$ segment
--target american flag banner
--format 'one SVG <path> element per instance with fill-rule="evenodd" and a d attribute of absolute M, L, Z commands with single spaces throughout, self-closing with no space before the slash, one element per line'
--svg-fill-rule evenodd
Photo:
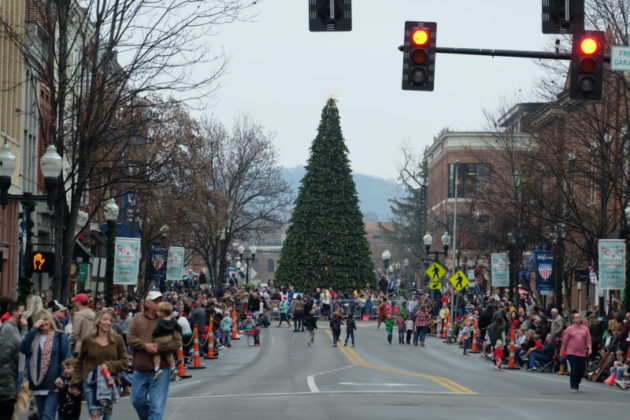
<path fill-rule="evenodd" d="M 551 293 L 555 287 L 554 267 L 555 259 L 553 252 L 545 251 L 535 251 L 536 273 L 536 287 L 539 292 L 544 295 Z"/>

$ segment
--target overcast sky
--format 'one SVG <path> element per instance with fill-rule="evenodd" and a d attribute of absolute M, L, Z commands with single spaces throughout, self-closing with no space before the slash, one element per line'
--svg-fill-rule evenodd
<path fill-rule="evenodd" d="M 249 113 L 259 122 L 275 133 L 281 166 L 305 165 L 310 144 L 315 137 L 322 107 L 331 92 L 337 96 L 344 136 L 348 146 L 353 171 L 388 178 L 395 178 L 401 158 L 400 146 L 407 141 L 421 151 L 441 128 L 448 126 L 451 130 L 480 130 L 487 126 L 482 111 L 496 109 L 501 100 L 530 93 L 541 71 L 533 60 L 437 54 L 435 91 L 431 92 L 401 91 L 402 53 L 396 48 L 403 43 L 404 21 L 437 21 L 437 45 L 443 47 L 542 50 L 554 40 L 553 35 L 543 35 L 541 31 L 541 0 L 353 0 L 353 30 L 346 33 L 311 33 L 308 29 L 308 0 L 263 0 L 255 7 L 258 14 L 254 22 L 225 25 L 212 41 L 215 48 L 221 46 L 231 58 L 228 72 L 221 82 L 223 86 L 216 94 L 216 105 L 209 111 L 228 124 L 237 113 Z"/>

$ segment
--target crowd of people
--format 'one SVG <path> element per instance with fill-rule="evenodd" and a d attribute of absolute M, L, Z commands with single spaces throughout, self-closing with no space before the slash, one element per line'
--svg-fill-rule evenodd
<path fill-rule="evenodd" d="M 165 409 L 170 381 L 176 378 L 175 354 L 181 348 L 189 363 L 194 337 L 200 338 L 199 357 L 207 353 L 210 335 L 214 338 L 213 351 L 218 352 L 231 346 L 231 336 L 240 331 L 246 335 L 248 344 L 254 347 L 261 346 L 260 329 L 285 324 L 295 332 L 308 332 L 307 345 L 313 345 L 319 320 L 327 321 L 332 333 L 333 345 L 356 345 L 356 319 L 375 320 L 377 330 L 383 325 L 388 345 L 393 345 L 396 329 L 398 344 L 425 347 L 429 333 L 446 338 L 449 343 L 459 342 L 466 356 L 475 347 L 500 370 L 505 366 L 510 353 L 517 367 L 533 370 L 570 371 L 570 388 L 576 392 L 583 377 L 628 389 L 630 376 L 629 338 L 630 314 L 611 312 L 605 321 L 588 312 L 584 321 L 577 311 L 563 315 L 551 298 L 544 309 L 524 294 L 514 303 L 497 292 L 487 295 L 455 295 L 415 292 L 407 298 L 390 291 L 387 284 L 378 291 L 369 287 L 340 294 L 332 288 L 318 288 L 307 294 L 290 286 L 245 288 L 233 279 L 215 291 L 179 287 L 164 293 L 154 290 L 142 297 L 118 294 L 108 308 L 102 294 L 78 293 L 69 302 L 73 310 L 44 293 L 29 296 L 24 303 L 0 297 L 0 420 L 11 419 L 15 410 L 28 410 L 28 402 L 33 400 L 40 419 L 79 419 L 83 400 L 91 419 L 110 419 L 121 394 L 130 394 L 132 403 L 140 419 L 161 419 Z"/>

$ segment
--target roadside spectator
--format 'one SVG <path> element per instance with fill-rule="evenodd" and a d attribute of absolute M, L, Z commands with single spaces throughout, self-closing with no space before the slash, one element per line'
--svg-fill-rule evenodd
<path fill-rule="evenodd" d="M 89 335 L 93 333 L 93 329 L 95 314 L 93 310 L 88 307 L 89 299 L 88 295 L 83 293 L 79 293 L 71 300 L 74 304 L 77 310 L 74 314 L 72 321 L 72 328 L 73 334 L 72 336 L 74 348 L 73 353 L 77 355 L 80 351 L 81 344 L 84 338 L 88 337 Z"/>
<path fill-rule="evenodd" d="M 36 313 L 40 311 L 45 309 L 42 300 L 40 296 L 36 295 L 28 295 L 26 303 L 26 311 L 24 317 L 27 321 L 29 329 L 32 328 L 35 321 L 33 318 Z"/>
<path fill-rule="evenodd" d="M 559 338 L 564 328 L 564 320 L 555 307 L 551 308 L 550 313 L 552 321 L 551 322 L 551 327 L 550 334 L 554 337 Z"/>
<path fill-rule="evenodd" d="M 169 375 L 161 375 L 158 379 L 153 379 L 154 372 L 152 359 L 152 355 L 159 353 L 171 353 L 177 351 L 182 344 L 181 335 L 176 331 L 172 342 L 168 344 L 158 344 L 153 342 L 152 333 L 157 323 L 157 305 L 162 299 L 162 294 L 158 291 L 150 291 L 145 300 L 146 309 L 134 317 L 128 330 L 128 345 L 134 349 L 133 356 L 133 366 L 135 370 L 133 375 L 131 400 L 140 420 L 161 420 L 165 410 L 170 381 Z M 168 369 L 167 365 L 163 362 L 161 369 Z"/>
<path fill-rule="evenodd" d="M 0 325 L 0 420 L 10 420 L 12 419 L 18 388 L 18 380 L 19 348 L 27 326 L 27 323 L 24 317 L 24 305 L 17 302 L 10 302 L 7 307 L 8 319 Z"/>
<path fill-rule="evenodd" d="M 545 340 L 545 344 L 539 349 L 537 349 L 531 352 L 528 357 L 528 368 L 532 370 L 537 370 L 537 361 L 541 361 L 544 363 L 549 362 L 554 356 L 556 347 L 555 342 L 555 338 L 550 334 L 548 334 Z"/>
<path fill-rule="evenodd" d="M 26 355 L 26 369 L 30 390 L 34 393 L 38 413 L 41 420 L 52 420 L 56 418 L 59 395 L 56 389 L 55 382 L 61 376 L 63 369 L 62 365 L 63 361 L 71 357 L 70 345 L 67 336 L 58 330 L 51 314 L 47 310 L 41 310 L 33 315 L 34 324 L 25 336 L 20 345 L 20 351 Z"/>

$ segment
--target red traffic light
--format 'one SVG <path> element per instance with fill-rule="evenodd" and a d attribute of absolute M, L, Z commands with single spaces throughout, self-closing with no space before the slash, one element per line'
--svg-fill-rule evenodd
<path fill-rule="evenodd" d="M 599 47 L 597 39 L 593 37 L 586 37 L 581 40 L 580 43 L 579 48 L 580 46 L 580 52 L 587 55 L 591 55 L 597 53 Z"/>
<path fill-rule="evenodd" d="M 428 30 L 424 29 L 416 29 L 412 34 L 411 39 L 412 43 L 417 46 L 422 46 L 426 45 L 429 41 L 429 34 Z"/>

